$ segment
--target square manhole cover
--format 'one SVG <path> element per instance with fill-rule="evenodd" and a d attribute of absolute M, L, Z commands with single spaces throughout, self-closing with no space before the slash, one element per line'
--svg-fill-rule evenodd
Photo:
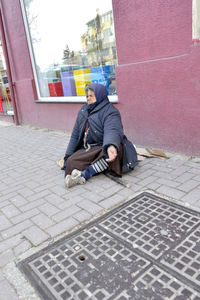
<path fill-rule="evenodd" d="M 62 300 L 66 299 L 77 300 L 131 300 L 136 299 L 141 300 L 149 299 L 200 300 L 200 214 L 194 211 L 148 193 L 143 193 L 81 229 L 26 259 L 20 262 L 18 266 L 38 292 L 41 298 L 47 300 Z"/>

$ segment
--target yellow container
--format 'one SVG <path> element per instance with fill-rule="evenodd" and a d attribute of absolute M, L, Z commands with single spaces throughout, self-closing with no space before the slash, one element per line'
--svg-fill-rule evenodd
<path fill-rule="evenodd" d="M 87 69 L 81 69 L 72 71 L 74 72 L 74 76 L 76 89 L 77 96 L 85 96 L 85 85 L 87 84 L 91 84 L 91 75 L 90 68 L 85 68 Z"/>

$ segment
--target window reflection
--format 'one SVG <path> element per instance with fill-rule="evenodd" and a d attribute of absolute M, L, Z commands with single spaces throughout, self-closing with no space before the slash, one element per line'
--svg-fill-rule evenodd
<path fill-rule="evenodd" d="M 199 42 L 200 38 L 200 1 L 198 0 L 193 0 L 193 6 L 192 10 L 193 18 L 193 24 L 192 28 L 193 30 L 192 29 L 193 35 L 193 40 L 198 40 Z"/>
<path fill-rule="evenodd" d="M 85 85 L 91 83 L 100 83 L 106 86 L 110 95 L 116 95 L 116 91 L 115 68 L 117 60 L 114 29 L 112 9 L 112 0 L 88 0 L 84 1 L 76 0 L 71 1 L 61 0 L 54 1 L 52 0 L 24 0 L 34 56 L 38 82 L 41 97 L 58 97 L 85 96 Z"/>

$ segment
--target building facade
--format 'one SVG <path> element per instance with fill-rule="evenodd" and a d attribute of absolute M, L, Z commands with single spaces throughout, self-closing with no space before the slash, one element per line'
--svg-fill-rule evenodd
<path fill-rule="evenodd" d="M 121 112 L 125 132 L 136 145 L 160 148 L 171 151 L 192 155 L 200 155 L 200 133 L 199 129 L 200 119 L 200 34 L 199 21 L 200 17 L 199 0 L 150 0 L 116 0 L 110 1 L 111 7 L 104 11 L 99 9 L 100 1 L 96 0 L 95 14 L 86 16 L 81 7 L 62 9 L 59 13 L 59 19 L 55 19 L 55 11 L 51 14 L 50 3 L 46 12 L 52 20 L 43 37 L 40 22 L 40 17 L 34 7 L 34 0 L 1 0 L 1 38 L 6 61 L 16 123 L 23 123 L 46 128 L 71 131 L 78 111 L 85 100 L 84 93 L 84 84 L 92 82 L 99 82 L 107 86 L 110 99 Z M 57 47 L 61 41 L 65 43 L 62 52 L 62 59 L 58 62 L 56 58 L 57 51 L 53 59 L 45 65 L 45 60 L 52 52 L 56 43 Z M 68 33 L 76 34 L 76 28 L 79 28 L 79 47 Z M 49 46 L 45 49 L 42 43 L 49 36 Z M 62 23 L 66 20 L 71 20 L 69 25 Z M 54 26 L 60 30 L 53 32 Z M 90 6 L 85 5 L 88 11 Z M 62 36 L 62 41 L 57 38 Z M 83 20 L 85 25 L 81 25 Z M 42 8 L 40 3 L 40 12 Z"/>

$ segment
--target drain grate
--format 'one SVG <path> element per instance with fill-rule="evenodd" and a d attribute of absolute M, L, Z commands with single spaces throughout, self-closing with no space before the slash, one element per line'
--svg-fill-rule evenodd
<path fill-rule="evenodd" d="M 76 232 L 22 261 L 18 265 L 39 293 L 42 299 L 100 300 L 153 299 L 200 300 L 200 214 L 184 207 L 172 203 L 166 200 L 148 193 L 144 193 L 126 203 Z"/>

